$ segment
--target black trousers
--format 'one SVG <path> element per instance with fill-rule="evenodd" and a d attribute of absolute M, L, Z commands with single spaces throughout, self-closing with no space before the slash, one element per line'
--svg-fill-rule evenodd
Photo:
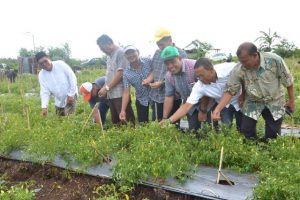
<path fill-rule="evenodd" d="M 161 121 L 163 117 L 163 107 L 164 103 L 162 103 L 152 102 L 152 106 L 151 104 L 152 110 L 152 121 L 156 121 L 155 120 Z M 176 100 L 174 100 L 173 107 L 169 116 L 169 117 L 175 113 L 178 109 L 180 106 L 182 102 L 182 100 L 180 99 Z M 157 112 L 157 116 L 156 114 Z"/>
<path fill-rule="evenodd" d="M 279 133 L 280 136 L 281 131 L 281 127 L 283 119 L 282 117 L 279 119 L 275 121 L 269 109 L 265 107 L 261 114 L 265 121 L 265 139 L 274 138 L 276 138 Z M 243 114 L 242 117 L 241 131 L 245 136 L 246 138 L 253 139 L 257 139 L 257 135 L 256 128 L 257 121 Z"/>
<path fill-rule="evenodd" d="M 110 110 L 112 122 L 113 124 L 118 125 L 123 124 L 119 118 L 119 115 L 121 111 L 122 103 L 122 98 L 115 98 L 113 99 L 108 99 L 108 103 Z M 135 124 L 135 118 L 133 110 L 131 105 L 131 101 L 130 100 L 126 108 L 126 117 L 127 121 L 132 123 Z"/>
<path fill-rule="evenodd" d="M 142 105 L 137 99 L 136 101 L 136 106 L 137 110 L 138 122 L 148 122 L 149 120 L 149 105 L 147 106 Z"/>

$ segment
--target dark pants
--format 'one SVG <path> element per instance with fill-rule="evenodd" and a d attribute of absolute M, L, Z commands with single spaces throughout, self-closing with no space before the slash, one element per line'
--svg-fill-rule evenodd
<path fill-rule="evenodd" d="M 137 110 L 138 122 L 148 122 L 149 120 L 149 105 L 147 106 L 145 106 L 141 104 L 140 103 L 137 99 L 136 101 L 136 106 Z"/>
<path fill-rule="evenodd" d="M 10 83 L 16 82 L 15 81 L 15 76 L 10 76 L 9 79 L 10 79 Z"/>
<path fill-rule="evenodd" d="M 73 104 L 67 104 L 64 108 L 56 107 L 55 106 L 56 110 L 56 114 L 60 116 L 67 116 L 71 114 L 75 113 L 75 108 L 76 104 L 75 103 Z"/>
<path fill-rule="evenodd" d="M 198 119 L 198 112 L 199 111 L 195 110 L 192 115 L 187 114 L 187 115 L 189 130 L 195 130 L 195 131 L 199 129 L 200 127 L 201 129 L 201 123 Z"/>
<path fill-rule="evenodd" d="M 107 103 L 101 102 L 100 103 L 98 107 L 98 111 L 99 110 L 102 123 L 104 125 L 106 121 L 106 118 L 109 107 Z"/>
<path fill-rule="evenodd" d="M 230 105 L 228 108 L 224 107 L 220 114 L 221 115 L 221 119 L 222 123 L 223 123 L 231 127 L 233 121 L 233 117 L 235 117 L 237 130 L 239 131 L 241 130 L 242 114 L 240 111 L 236 111 L 234 107 L 235 106 Z"/>
<path fill-rule="evenodd" d="M 261 113 L 265 121 L 265 139 L 274 138 L 278 137 L 277 136 L 277 134 L 280 134 L 283 118 L 281 118 L 275 121 L 271 113 L 268 108 L 263 108 L 265 109 Z M 257 121 L 243 114 L 242 116 L 242 120 L 241 131 L 245 136 L 246 138 L 253 139 L 257 139 L 257 135 L 256 128 Z"/>
<path fill-rule="evenodd" d="M 161 121 L 163 117 L 163 104 L 165 103 L 152 102 L 152 106 L 151 104 L 152 110 L 152 121 L 159 120 L 157 121 Z M 182 102 L 182 100 L 180 99 L 176 100 L 174 100 L 173 107 L 169 115 L 169 117 L 175 113 L 178 109 L 180 106 Z M 156 115 L 157 112 L 157 117 Z"/>
<path fill-rule="evenodd" d="M 77 95 L 75 95 L 74 100 L 75 101 L 71 104 L 65 104 L 67 105 L 63 108 L 62 108 L 55 106 L 56 110 L 56 114 L 60 116 L 67 116 L 71 114 L 75 113 L 75 111 L 77 100 Z"/>
<path fill-rule="evenodd" d="M 122 98 L 116 98 L 114 99 L 108 99 L 108 104 L 110 109 L 112 122 L 114 124 L 120 124 L 122 123 L 119 117 L 119 115 L 121 111 L 122 103 Z M 126 108 L 126 118 L 128 122 L 135 123 L 135 119 L 133 110 L 131 106 L 131 102 L 130 100 Z"/>

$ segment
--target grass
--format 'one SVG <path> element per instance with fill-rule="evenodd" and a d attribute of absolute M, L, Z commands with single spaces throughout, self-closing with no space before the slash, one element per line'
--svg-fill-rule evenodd
<path fill-rule="evenodd" d="M 244 140 L 242 136 L 233 129 L 223 127 L 221 132 L 216 133 L 208 127 L 201 129 L 198 135 L 184 134 L 175 129 L 171 124 L 160 128 L 156 122 L 134 127 L 111 127 L 102 133 L 97 125 L 90 123 L 82 130 L 85 121 L 91 110 L 88 105 L 79 98 L 76 114 L 68 117 L 59 117 L 54 114 L 54 104 L 50 104 L 50 115 L 44 119 L 40 115 L 40 100 L 38 96 L 31 96 L 27 97 L 23 94 L 31 91 L 38 92 L 39 88 L 36 76 L 21 76 L 15 85 L 4 81 L 0 82 L 0 93 L 6 93 L 5 97 L 0 95 L 0 153 L 7 154 L 13 150 L 23 150 L 32 154 L 34 159 L 39 162 L 41 157 L 46 155 L 53 159 L 56 155 L 61 155 L 67 160 L 74 159 L 86 166 L 91 166 L 103 163 L 103 156 L 109 156 L 119 161 L 113 167 L 113 177 L 118 186 L 131 186 L 138 183 L 140 179 L 164 180 L 168 177 L 174 177 L 183 182 L 190 176 L 195 168 L 201 165 L 217 167 L 221 148 L 223 145 L 225 150 L 223 167 L 243 172 L 251 172 L 259 175 L 259 185 L 254 189 L 254 199 L 296 199 L 300 196 L 299 192 L 300 170 L 300 141 L 294 138 L 282 137 L 267 144 L 258 144 Z M 103 71 L 97 70 L 95 71 L 84 71 L 78 74 L 78 84 L 87 81 L 92 81 L 97 77 L 102 75 Z M 286 60 L 295 75 L 295 85 L 299 85 L 297 63 L 293 60 Z M 299 101 L 297 101 L 297 110 L 294 116 L 294 122 L 299 125 Z M 259 134 L 263 134 L 263 122 L 259 120 Z M 292 121 L 290 118 L 286 118 L 286 122 Z"/>

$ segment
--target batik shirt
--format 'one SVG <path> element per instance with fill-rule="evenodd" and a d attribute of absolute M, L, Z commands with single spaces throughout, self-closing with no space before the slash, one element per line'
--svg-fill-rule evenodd
<path fill-rule="evenodd" d="M 239 90 L 241 84 L 243 84 L 245 88 L 245 101 L 243 106 L 242 111 L 245 115 L 256 120 L 258 119 L 261 114 L 262 110 L 266 107 L 271 111 L 274 120 L 278 120 L 285 114 L 284 103 L 285 105 L 284 91 L 281 85 L 285 87 L 290 87 L 293 83 L 293 78 L 288 68 L 282 58 L 275 54 L 271 53 L 259 53 L 260 57 L 260 65 L 258 69 L 247 69 L 240 63 L 234 68 L 232 73 L 228 81 L 226 91 L 230 93 L 231 95 L 235 95 Z"/>

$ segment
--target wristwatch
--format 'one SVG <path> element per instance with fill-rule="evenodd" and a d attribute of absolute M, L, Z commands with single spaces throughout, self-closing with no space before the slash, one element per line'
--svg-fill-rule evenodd
<path fill-rule="evenodd" d="M 111 90 L 110 89 L 108 85 L 105 85 L 105 90 L 107 91 Z"/>

